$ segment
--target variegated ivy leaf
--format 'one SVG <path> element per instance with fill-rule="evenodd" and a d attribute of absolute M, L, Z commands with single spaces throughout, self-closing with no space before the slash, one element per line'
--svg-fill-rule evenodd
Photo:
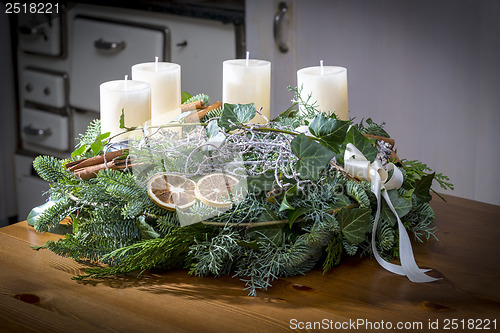
<path fill-rule="evenodd" d="M 320 139 L 320 143 L 326 147 L 336 152 L 339 152 L 339 146 L 344 142 L 346 135 L 347 130 L 349 126 L 349 122 L 325 116 L 323 113 L 318 113 L 309 125 L 309 129 L 311 133 L 315 136 Z"/>
<path fill-rule="evenodd" d="M 138 220 L 137 221 L 137 225 L 141 233 L 142 239 L 154 239 L 160 237 L 160 233 L 159 235 L 148 223 L 146 223 L 144 216 L 140 216 Z"/>
<path fill-rule="evenodd" d="M 289 224 L 290 228 L 291 228 L 294 222 L 300 217 L 309 213 L 314 209 L 310 207 L 299 207 L 292 210 L 288 211 L 287 215 L 289 222 Z"/>
<path fill-rule="evenodd" d="M 291 149 L 294 155 L 298 157 L 298 160 L 295 165 L 297 171 L 299 172 L 302 179 L 308 179 L 315 180 L 318 178 L 320 171 L 326 167 L 328 163 L 334 156 L 334 152 L 309 138 L 304 134 L 300 134 L 291 141 Z"/>
<path fill-rule="evenodd" d="M 412 207 L 412 203 L 403 197 L 399 195 L 398 190 L 389 190 L 388 193 L 389 198 L 399 217 L 401 218 L 407 214 L 408 214 Z M 395 216 L 390 208 L 387 203 L 383 199 L 381 213 L 381 217 L 386 221 L 393 227 L 397 222 L 396 216 Z"/>
<path fill-rule="evenodd" d="M 351 143 L 359 150 L 361 151 L 368 161 L 372 162 L 374 161 L 378 152 L 374 145 L 372 141 L 366 137 L 357 129 L 352 125 L 347 132 L 344 144 Z"/>
<path fill-rule="evenodd" d="M 254 118 L 256 114 L 256 109 L 254 103 L 246 104 L 233 104 L 225 103 L 223 108 L 221 117 L 219 121 L 219 125 L 227 130 L 232 130 L 237 128 L 237 126 L 248 122 Z"/>
<path fill-rule="evenodd" d="M 434 173 L 425 175 L 423 176 L 419 179 L 415 181 L 415 188 L 414 193 L 417 197 L 419 199 L 423 201 L 428 202 L 432 199 L 432 197 L 429 191 L 433 180 L 435 175 L 435 171 Z"/>
<path fill-rule="evenodd" d="M 367 233 L 369 222 L 370 222 L 371 210 L 370 208 L 355 208 L 351 209 L 342 209 L 336 216 L 341 228 L 343 234 L 347 241 L 353 244 L 358 244 L 364 241 Z"/>

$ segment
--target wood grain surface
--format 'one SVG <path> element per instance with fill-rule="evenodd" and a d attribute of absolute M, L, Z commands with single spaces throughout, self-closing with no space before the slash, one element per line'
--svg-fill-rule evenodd
<path fill-rule="evenodd" d="M 102 280 L 76 281 L 70 278 L 88 266 L 66 258 L 60 257 L 47 250 L 35 251 L 30 246 L 43 245 L 48 239 L 57 239 L 61 235 L 36 233 L 25 221 L 0 229 L 0 331 L 5 332 L 264 332 L 317 331 L 334 332 L 342 323 L 348 332 L 390 331 L 373 328 L 392 325 L 391 332 L 475 332 L 467 326 L 469 320 L 485 319 L 494 320 L 498 331 L 500 323 L 500 207 L 449 196 L 446 203 L 435 197 L 431 203 L 436 212 L 439 241 L 413 245 L 416 259 L 420 267 L 434 268 L 430 275 L 442 277 L 440 281 L 429 283 L 413 283 L 403 277 L 387 272 L 373 260 L 366 258 L 350 257 L 323 276 L 321 269 L 316 269 L 303 276 L 277 279 L 267 292 L 260 292 L 257 298 L 247 296 L 243 282 L 229 276 L 200 278 L 189 276 L 185 270 L 162 272 L 148 272 L 141 277 L 129 276 Z M 455 330 L 445 330 L 446 322 L 451 329 L 452 319 L 459 327 Z M 412 328 L 398 330 L 397 326 L 399 322 Z M 491 321 L 489 331 L 495 331 Z M 477 328 L 480 321 L 470 327 Z M 437 324 L 437 329 L 428 327 Z"/>

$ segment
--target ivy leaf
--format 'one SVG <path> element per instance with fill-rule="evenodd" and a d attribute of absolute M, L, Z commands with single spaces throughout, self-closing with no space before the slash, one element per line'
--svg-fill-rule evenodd
<path fill-rule="evenodd" d="M 119 127 L 120 129 L 124 129 L 125 127 L 125 119 L 124 110 L 122 107 L 122 109 L 119 121 Z"/>
<path fill-rule="evenodd" d="M 33 208 L 30 212 L 27 217 L 27 224 L 33 227 L 34 227 L 39 218 L 41 214 L 56 203 L 56 201 L 50 200 L 45 203 L 39 206 Z"/>
<path fill-rule="evenodd" d="M 310 212 L 313 209 L 310 207 L 299 207 L 297 208 L 289 211 L 287 215 L 289 222 L 289 224 L 290 228 L 291 228 L 294 222 L 300 217 Z"/>
<path fill-rule="evenodd" d="M 71 153 L 71 157 L 73 157 L 81 155 L 85 153 L 89 148 L 89 146 L 85 144 L 84 144 L 77 149 Z"/>
<path fill-rule="evenodd" d="M 414 188 L 413 188 L 409 190 L 404 193 L 401 197 L 402 197 L 411 202 L 412 199 L 411 199 L 414 192 Z"/>
<path fill-rule="evenodd" d="M 254 103 L 244 104 L 233 104 L 225 103 L 223 108 L 221 117 L 219 121 L 219 125 L 227 130 L 231 130 L 236 129 L 238 125 L 243 124 L 248 122 L 254 118 L 256 114 L 256 109 Z"/>
<path fill-rule="evenodd" d="M 298 186 L 294 185 L 286 191 L 279 209 L 279 212 L 286 210 L 294 210 L 295 208 L 291 205 L 288 203 L 287 198 L 288 196 L 292 196 L 294 195 L 293 191 L 295 191 L 296 193 L 297 187 Z"/>
<path fill-rule="evenodd" d="M 222 130 L 218 125 L 216 120 L 211 120 L 208 124 L 206 128 L 206 133 L 208 140 L 206 141 L 207 149 L 208 150 L 212 150 L 217 148 L 221 146 L 225 139 L 225 136 Z"/>
<path fill-rule="evenodd" d="M 389 190 L 388 195 L 390 199 L 392 204 L 400 218 L 404 217 L 405 215 L 409 213 L 412 207 L 412 203 L 403 197 L 399 195 L 398 190 Z M 396 216 L 395 216 L 390 208 L 384 199 L 382 203 L 381 214 L 381 218 L 385 219 L 393 227 L 397 222 Z"/>
<path fill-rule="evenodd" d="M 250 228 L 247 234 L 249 239 L 254 240 L 261 243 L 266 242 L 270 242 L 278 246 L 283 246 L 283 223 L 278 225 L 274 225 L 258 227 Z"/>
<path fill-rule="evenodd" d="M 339 194 L 334 195 L 335 200 L 333 204 L 329 206 L 333 209 L 336 209 L 347 206 L 347 205 L 351 204 L 351 202 L 348 196 L 343 193 L 339 193 Z"/>
<path fill-rule="evenodd" d="M 421 179 L 416 180 L 415 183 L 415 188 L 414 193 L 418 199 L 423 200 L 421 201 L 429 202 L 432 198 L 431 194 L 429 193 L 431 185 L 435 175 L 435 171 L 434 173 L 422 176 Z"/>
<path fill-rule="evenodd" d="M 351 143 L 359 150 L 361 151 L 368 161 L 373 162 L 378 152 L 372 143 L 372 141 L 366 137 L 362 135 L 360 131 L 353 126 L 347 131 L 346 138 L 344 144 Z"/>
<path fill-rule="evenodd" d="M 275 209 L 267 207 L 266 207 L 262 214 L 259 216 L 258 221 L 270 221 L 277 220 L 279 217 Z"/>
<path fill-rule="evenodd" d="M 342 209 L 336 216 L 341 228 L 343 234 L 347 241 L 353 244 L 359 244 L 365 240 L 366 233 L 368 228 L 367 227 L 369 223 L 371 214 L 371 208 L 354 208 L 352 209 Z"/>
<path fill-rule="evenodd" d="M 261 245 L 260 243 L 255 240 L 253 241 L 249 241 L 239 240 L 241 241 L 237 241 L 237 244 L 242 247 L 247 247 L 253 250 L 257 251 L 260 249 Z"/>
<path fill-rule="evenodd" d="M 287 200 L 286 195 L 285 195 L 280 205 L 279 212 L 286 210 L 292 210 L 295 208 L 289 204 Z"/>
<path fill-rule="evenodd" d="M 102 150 L 102 149 L 105 143 L 105 142 L 102 141 L 106 139 L 110 136 L 110 132 L 105 132 L 107 133 L 100 134 L 91 145 L 90 148 L 95 156 L 96 155 Z"/>
<path fill-rule="evenodd" d="M 80 228 L 81 224 L 81 219 L 76 216 L 72 216 L 72 220 L 73 230 L 72 228 L 73 233 L 77 233 Z"/>
<path fill-rule="evenodd" d="M 309 129 L 312 134 L 321 140 L 320 142 L 326 147 L 336 152 L 340 151 L 339 150 L 339 146 L 344 142 L 347 130 L 349 126 L 349 122 L 340 120 L 333 118 L 327 117 L 322 113 L 318 113 L 309 125 Z"/>
<path fill-rule="evenodd" d="M 274 184 L 274 180 L 275 182 L 274 173 L 271 171 L 265 173 L 253 176 L 247 176 L 246 181 L 248 191 L 258 196 L 266 193 L 274 189 Z M 235 188 L 236 189 L 239 184 L 237 184 Z"/>
<path fill-rule="evenodd" d="M 181 94 L 181 104 L 185 103 L 187 100 L 191 98 L 191 94 L 185 91 L 182 91 Z"/>
<path fill-rule="evenodd" d="M 213 120 L 211 121 L 210 121 L 206 127 L 206 134 L 208 138 L 211 138 L 217 135 L 221 130 L 217 123 L 217 121 Z"/>
<path fill-rule="evenodd" d="M 142 237 L 142 239 L 152 239 L 159 238 L 160 234 L 155 231 L 149 224 L 145 222 L 145 218 L 144 216 L 140 216 L 137 221 L 137 225 L 141 233 Z"/>
<path fill-rule="evenodd" d="M 307 137 L 306 135 L 302 133 L 295 137 L 291 142 L 291 151 L 299 158 L 295 166 L 302 179 L 316 180 L 319 176 L 319 172 L 323 169 L 334 156 L 334 153 L 329 149 Z"/>

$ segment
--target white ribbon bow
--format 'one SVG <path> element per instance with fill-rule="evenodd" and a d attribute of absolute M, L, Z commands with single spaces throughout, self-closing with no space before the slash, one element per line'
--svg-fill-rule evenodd
<path fill-rule="evenodd" d="M 375 195 L 377 199 L 377 208 L 372 233 L 372 249 L 375 257 L 379 264 L 387 270 L 400 275 L 407 276 L 412 282 L 429 282 L 439 280 L 424 274 L 432 269 L 420 269 L 417 265 L 415 261 L 409 236 L 389 198 L 387 190 L 400 188 L 403 182 L 403 173 L 392 163 L 388 163 L 385 169 L 378 159 L 371 164 L 364 156 L 354 145 L 349 143 L 346 148 L 344 155 L 344 167 L 345 171 L 357 178 L 369 181 L 371 184 L 371 190 Z M 386 203 L 397 218 L 399 234 L 399 253 L 401 265 L 392 264 L 383 259 L 378 253 L 375 241 L 378 222 L 380 216 L 381 204 L 381 196 L 385 199 Z M 393 171 L 392 177 L 388 180 L 388 171 Z"/>

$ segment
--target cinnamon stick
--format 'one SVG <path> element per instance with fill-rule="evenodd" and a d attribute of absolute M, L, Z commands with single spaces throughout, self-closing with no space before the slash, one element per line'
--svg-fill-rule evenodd
<path fill-rule="evenodd" d="M 126 148 L 121 150 L 115 151 L 85 159 L 80 160 L 67 163 L 65 166 L 71 173 L 75 170 L 83 168 L 94 165 L 102 164 L 106 161 L 110 161 L 127 153 L 128 151 Z"/>
<path fill-rule="evenodd" d="M 222 107 L 222 102 L 218 101 L 206 107 L 199 110 L 193 111 L 190 115 L 185 118 L 185 121 L 189 123 L 194 122 L 198 122 L 209 112 L 218 108 Z"/>
<path fill-rule="evenodd" d="M 363 134 L 365 137 L 370 138 L 374 138 L 378 141 L 383 141 L 389 143 L 394 149 L 395 144 L 395 140 L 391 138 L 381 137 L 383 136 L 377 136 L 373 135 Z"/>
<path fill-rule="evenodd" d="M 106 163 L 98 164 L 84 167 L 73 171 L 74 174 L 85 180 L 96 177 L 96 176 L 99 171 L 104 169 L 121 170 L 134 166 L 130 163 L 126 164 L 125 160 L 113 160 Z"/>
<path fill-rule="evenodd" d="M 196 101 L 188 103 L 181 105 L 181 112 L 185 112 L 194 110 L 201 109 L 203 106 L 204 108 L 204 102 L 201 100 L 197 100 L 199 101 Z"/>

